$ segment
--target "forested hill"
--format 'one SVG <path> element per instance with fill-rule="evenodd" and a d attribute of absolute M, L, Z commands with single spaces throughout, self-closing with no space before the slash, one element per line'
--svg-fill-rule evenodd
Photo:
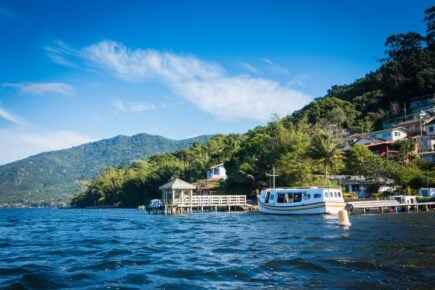
<path fill-rule="evenodd" d="M 404 114 L 410 99 L 435 93 L 435 5 L 425 11 L 425 15 L 423 19 L 426 24 L 426 36 L 415 32 L 402 33 L 389 36 L 384 43 L 385 49 L 385 56 L 373 56 L 380 58 L 380 65 L 378 69 L 368 73 L 363 77 L 348 85 L 334 85 L 324 97 L 318 99 L 307 106 L 300 111 L 293 114 L 294 121 L 305 115 L 310 123 L 324 125 L 332 124 L 348 128 L 352 132 L 368 132 L 374 129 L 380 129 L 384 120 Z"/>
<path fill-rule="evenodd" d="M 179 150 L 190 146 L 195 142 L 206 143 L 210 136 L 204 136 L 183 140 L 172 140 L 159 136 L 144 134 L 139 134 L 132 136 L 119 136 L 78 146 L 68 149 L 43 153 L 12 163 L 0 166 L 0 206 L 5 203 L 22 203 L 26 205 L 56 203 L 69 203 L 72 197 L 86 185 L 88 181 L 95 177 L 108 167 L 128 166 L 135 160 L 154 155 Z"/>

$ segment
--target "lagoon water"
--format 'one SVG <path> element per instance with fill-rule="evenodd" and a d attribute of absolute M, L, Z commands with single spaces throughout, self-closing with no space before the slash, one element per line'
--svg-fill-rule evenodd
<path fill-rule="evenodd" d="M 425 289 L 434 288 L 435 274 L 435 212 L 351 215 L 352 226 L 348 229 L 340 227 L 336 218 L 331 216 L 276 216 L 248 213 L 211 213 L 175 216 L 149 215 L 142 211 L 117 209 L 89 210 L 25 209 L 0 209 L 0 288 L 19 289 L 57 289 L 61 288 L 90 289 L 253 289 L 264 288 L 277 289 L 298 288 Z"/>

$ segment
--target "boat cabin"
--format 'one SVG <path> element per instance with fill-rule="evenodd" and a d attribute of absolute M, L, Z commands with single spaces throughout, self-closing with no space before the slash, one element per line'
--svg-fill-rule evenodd
<path fill-rule="evenodd" d="M 343 197 L 341 189 L 335 188 L 308 188 L 304 189 L 280 188 L 275 189 L 268 189 L 262 191 L 260 197 L 261 201 L 267 204 L 278 206 L 283 205 L 295 204 L 299 203 L 302 204 L 306 204 L 327 201 L 344 202 Z"/>

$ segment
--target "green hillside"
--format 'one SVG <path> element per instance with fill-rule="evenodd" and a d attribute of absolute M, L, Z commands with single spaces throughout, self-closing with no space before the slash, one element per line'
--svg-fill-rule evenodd
<path fill-rule="evenodd" d="M 139 134 L 132 136 L 121 136 L 81 145 L 68 149 L 43 153 L 12 163 L 0 166 L 0 205 L 7 203 L 30 205 L 69 203 L 72 197 L 86 186 L 89 181 L 101 173 L 105 168 L 110 167 L 128 166 L 135 160 L 154 155 L 178 150 L 191 146 L 194 142 L 205 143 L 210 137 L 204 136 L 183 140 L 172 140 L 159 136 L 144 134 Z"/>

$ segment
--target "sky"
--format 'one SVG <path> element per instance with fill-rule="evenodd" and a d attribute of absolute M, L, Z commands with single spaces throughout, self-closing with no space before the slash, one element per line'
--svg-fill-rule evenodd
<path fill-rule="evenodd" d="M 257 126 L 266 124 L 276 116 L 284 116 L 300 109 L 315 98 L 323 96 L 331 86 L 351 83 L 379 66 L 379 59 L 384 56 L 384 42 L 389 35 L 413 31 L 425 34 L 424 10 L 432 5 L 432 1 L 377 0 L 357 1 L 339 0 L 269 1 L 216 1 L 161 1 L 33 0 L 0 0 L 0 160 L 1 165 L 42 152 L 61 149 L 114 136 L 144 133 L 163 136 L 172 139 L 183 139 L 205 134 L 230 133 L 243 133 Z"/>

